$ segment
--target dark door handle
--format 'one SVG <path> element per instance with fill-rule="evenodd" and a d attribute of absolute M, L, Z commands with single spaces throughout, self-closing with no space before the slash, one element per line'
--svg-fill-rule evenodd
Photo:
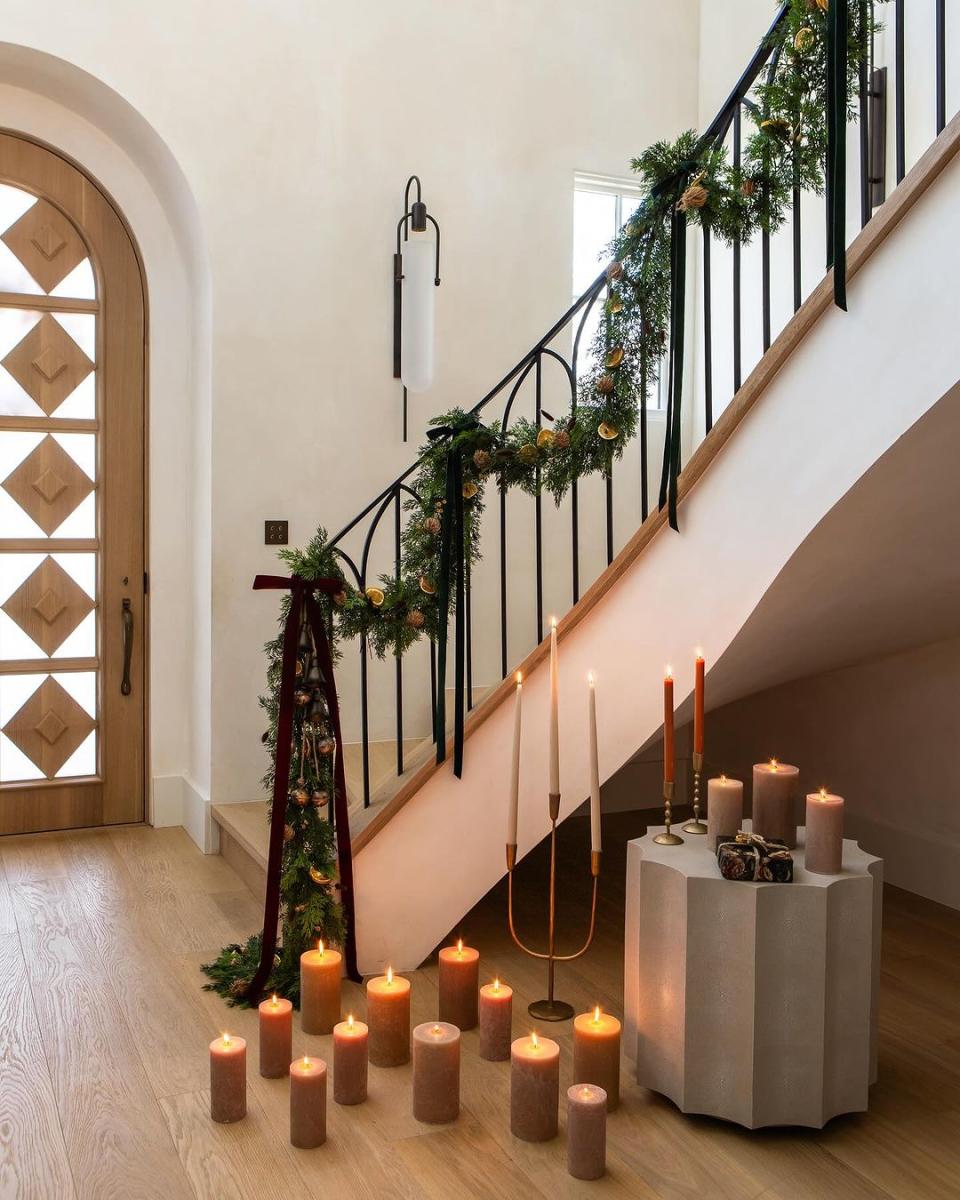
<path fill-rule="evenodd" d="M 123 672 L 120 692 L 125 696 L 131 694 L 130 671 L 133 648 L 133 614 L 131 608 L 131 600 L 125 597 L 122 601 L 122 612 L 121 617 L 122 635 Z"/>

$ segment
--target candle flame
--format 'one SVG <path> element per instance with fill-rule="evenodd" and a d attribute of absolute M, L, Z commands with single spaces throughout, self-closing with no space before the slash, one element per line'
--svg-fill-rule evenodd
<path fill-rule="evenodd" d="M 386 980 L 387 986 L 391 986 L 393 982 L 393 973 L 392 966 L 388 966 L 386 976 Z"/>
<path fill-rule="evenodd" d="M 697 662 L 704 662 L 704 655 L 702 647 L 697 647 L 695 653 Z"/>
<path fill-rule="evenodd" d="M 432 1032 L 435 1036 L 439 1036 L 442 1032 L 441 1026 L 439 1024 L 435 1024 L 432 1030 Z"/>
<path fill-rule="evenodd" d="M 278 998 L 275 992 L 271 999 L 271 1006 L 275 1009 L 278 1005 Z"/>
<path fill-rule="evenodd" d="M 599 1005 L 597 1005 L 594 1010 L 593 1019 L 593 1024 L 599 1024 L 600 1022 L 601 1010 Z"/>
<path fill-rule="evenodd" d="M 229 1032 L 222 1032 L 222 1041 L 225 1047 L 231 1045 L 231 1038 Z"/>
<path fill-rule="evenodd" d="M 348 1026 L 351 1030 L 354 1028 L 355 1022 L 354 1016 L 351 1012 L 348 1016 L 347 1021 Z"/>
<path fill-rule="evenodd" d="M 500 982 L 499 977 L 495 977 L 493 985 L 493 991 L 500 991 Z"/>
<path fill-rule="evenodd" d="M 726 775 L 722 773 L 720 777 L 721 782 L 726 782 Z"/>
<path fill-rule="evenodd" d="M 539 1042 L 537 1032 L 533 1031 L 530 1039 L 531 1043 L 531 1047 L 534 1051 L 539 1049 Z"/>
<path fill-rule="evenodd" d="M 324 944 L 321 938 L 318 942 L 318 954 L 322 957 L 324 953 Z"/>
<path fill-rule="evenodd" d="M 819 794 L 821 799 L 826 799 L 827 795 L 826 789 L 822 786 L 819 790 Z"/>
<path fill-rule="evenodd" d="M 551 625 L 551 629 L 554 630 L 557 628 L 557 619 L 555 616 L 551 616 L 550 621 Z"/>
<path fill-rule="evenodd" d="M 672 666 L 668 664 L 665 668 L 665 680 L 672 680 L 673 676 Z"/>
<path fill-rule="evenodd" d="M 587 1099 L 591 1098 L 593 1094 L 592 1088 L 588 1086 L 583 1086 L 580 1093 L 582 1098 Z"/>
<path fill-rule="evenodd" d="M 516 683 L 519 689 L 522 685 L 522 672 L 518 670 L 516 673 Z"/>
<path fill-rule="evenodd" d="M 588 683 L 591 688 L 593 688 L 595 684 L 595 677 L 592 669 L 588 674 Z"/>
<path fill-rule="evenodd" d="M 458 938 L 457 943 L 457 951 L 458 957 L 462 957 L 463 949 L 463 943 L 462 938 Z"/>
<path fill-rule="evenodd" d="M 304 1069 L 310 1069 L 311 1065 L 311 1061 L 307 1055 L 304 1055 L 302 1065 Z"/>
<path fill-rule="evenodd" d="M 773 771 L 777 771 L 779 765 L 777 758 L 771 758 L 770 763 L 770 769 Z"/>

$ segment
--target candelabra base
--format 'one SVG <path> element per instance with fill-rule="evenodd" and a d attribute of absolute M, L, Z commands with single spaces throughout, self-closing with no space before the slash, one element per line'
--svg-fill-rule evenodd
<path fill-rule="evenodd" d="M 531 1016 L 539 1020 L 558 1022 L 572 1019 L 575 1013 L 574 1007 L 565 1001 L 543 999 L 531 1003 L 527 1008 Z"/>
<path fill-rule="evenodd" d="M 671 832 L 665 832 L 655 836 L 653 840 L 658 844 L 665 845 L 675 846 L 683 843 L 684 839 Z"/>
<path fill-rule="evenodd" d="M 683 832 L 691 834 L 706 834 L 708 829 L 707 824 L 697 819 L 688 822 L 682 826 Z"/>

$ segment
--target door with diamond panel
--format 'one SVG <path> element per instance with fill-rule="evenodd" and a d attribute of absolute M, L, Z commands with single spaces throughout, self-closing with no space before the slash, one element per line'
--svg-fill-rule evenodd
<path fill-rule="evenodd" d="M 110 201 L 80 169 L 49 149 L 15 135 L 0 133 L 0 834 L 137 821 L 144 819 L 145 723 L 144 415 L 145 303 L 139 260 L 125 225 Z"/>

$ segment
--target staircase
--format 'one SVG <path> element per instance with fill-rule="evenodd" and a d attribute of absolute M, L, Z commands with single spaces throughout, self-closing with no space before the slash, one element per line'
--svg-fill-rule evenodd
<path fill-rule="evenodd" d="M 954 198 L 960 183 L 960 117 L 953 118 L 866 224 L 848 248 L 849 313 L 833 308 L 831 277 L 818 284 L 784 327 L 686 463 L 680 478 L 682 536 L 666 531 L 666 513 L 654 510 L 559 622 L 562 820 L 581 805 L 588 793 L 586 673 L 598 676 L 600 780 L 610 779 L 659 730 L 662 721 L 660 681 L 665 663 L 673 664 L 678 703 L 692 691 L 694 648 L 703 648 L 709 664 L 717 662 L 804 540 L 897 440 L 937 404 L 957 403 L 951 391 L 960 380 L 960 348 L 952 299 L 960 221 Z M 450 760 L 437 766 L 429 741 L 405 756 L 404 770 L 358 798 L 351 816 L 360 968 L 369 973 L 389 962 L 399 969 L 413 968 L 503 874 L 514 686 L 511 674 L 474 706 L 466 721 L 463 779 L 454 779 Z M 548 669 L 543 640 L 524 658 L 524 725 L 518 854 L 526 854 L 549 830 L 546 792 Z M 236 853 L 237 819 L 223 808 L 214 811 L 226 835 L 226 853 Z M 638 798 L 637 808 L 659 803 L 654 795 Z M 266 823 L 259 805 L 259 816 L 265 862 Z"/>

